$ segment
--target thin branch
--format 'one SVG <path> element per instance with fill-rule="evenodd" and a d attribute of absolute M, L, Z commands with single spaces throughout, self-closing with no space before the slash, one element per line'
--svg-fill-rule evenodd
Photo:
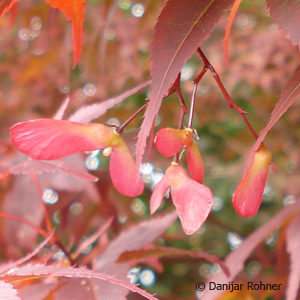
<path fill-rule="evenodd" d="M 137 115 L 147 107 L 148 103 L 148 102 L 141 107 L 131 116 L 121 125 L 119 127 L 117 130 L 118 133 L 122 133 L 122 132 L 125 128 L 132 120 L 136 118 Z"/>
<path fill-rule="evenodd" d="M 197 50 L 206 68 L 209 69 L 218 85 L 226 101 L 230 107 L 230 108 L 234 108 L 239 114 L 242 118 L 255 139 L 257 139 L 258 136 L 249 122 L 246 117 L 247 112 L 243 110 L 233 101 L 228 93 L 225 88 L 218 74 L 205 55 L 199 47 Z"/>
<path fill-rule="evenodd" d="M 10 219 L 15 221 L 26 225 L 36 230 L 41 235 L 45 238 L 47 239 L 49 235 L 46 231 L 39 227 L 35 224 L 30 221 L 27 220 L 17 216 L 0 213 L 0 217 L 3 218 Z"/>
<path fill-rule="evenodd" d="M 207 219 L 208 221 L 217 226 L 223 230 L 229 232 L 235 232 L 241 236 L 242 237 L 246 236 L 237 228 L 225 223 L 221 220 L 215 217 L 214 215 L 210 214 Z"/>
<path fill-rule="evenodd" d="M 194 81 L 193 91 L 192 94 L 190 108 L 188 124 L 187 128 L 192 128 L 193 119 L 195 106 L 196 97 L 198 85 L 200 81 L 208 69 L 206 65 L 204 65 L 203 69 Z"/>
<path fill-rule="evenodd" d="M 31 176 L 36 187 L 42 203 L 42 205 L 44 212 L 45 220 L 47 229 L 49 233 L 53 231 L 52 225 L 51 224 L 50 219 L 45 202 L 44 203 L 42 195 L 43 197 L 42 191 L 37 178 L 35 174 L 33 173 L 31 173 Z"/>

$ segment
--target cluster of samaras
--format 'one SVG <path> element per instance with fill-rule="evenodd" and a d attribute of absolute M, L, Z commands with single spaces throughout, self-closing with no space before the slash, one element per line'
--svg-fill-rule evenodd
<path fill-rule="evenodd" d="M 38 160 L 52 160 L 61 158 L 75 153 L 100 149 L 104 149 L 104 155 L 110 156 L 110 174 L 113 185 L 121 193 L 130 197 L 134 197 L 142 193 L 144 188 L 143 180 L 123 138 L 116 131 L 105 125 L 93 123 L 85 124 L 64 120 L 42 119 L 17 124 L 11 128 L 11 138 L 17 149 L 32 158 Z M 192 128 L 181 129 L 163 128 L 156 133 L 155 144 L 158 151 L 166 157 L 174 156 L 175 158 L 161 180 L 155 187 L 150 200 L 150 209 L 152 214 L 159 208 L 168 189 L 170 188 L 172 199 L 186 234 L 192 234 L 199 229 L 208 216 L 213 204 L 213 196 L 211 191 L 207 186 L 203 185 L 204 169 L 202 158 L 194 139 Z M 233 204 L 237 212 L 243 217 L 256 215 L 260 205 L 271 159 L 271 153 L 262 145 L 255 155 L 252 163 L 233 195 Z M 178 154 L 183 148 L 186 152 L 189 176 L 185 170 L 178 162 Z"/>

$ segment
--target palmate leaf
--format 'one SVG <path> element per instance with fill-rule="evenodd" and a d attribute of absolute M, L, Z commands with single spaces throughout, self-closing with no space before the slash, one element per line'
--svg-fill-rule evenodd
<path fill-rule="evenodd" d="M 160 108 L 163 97 L 167 95 L 170 87 L 175 80 L 184 64 L 192 55 L 197 48 L 208 36 L 226 9 L 227 9 L 233 4 L 234 0 L 188 0 L 182 1 L 174 0 L 170 0 L 165 5 L 160 15 L 157 23 L 155 27 L 155 31 L 152 43 L 152 50 L 151 54 L 152 66 L 151 75 L 152 73 L 152 79 L 150 99 L 138 137 L 136 153 L 137 165 L 141 163 L 147 140 L 154 120 Z"/>

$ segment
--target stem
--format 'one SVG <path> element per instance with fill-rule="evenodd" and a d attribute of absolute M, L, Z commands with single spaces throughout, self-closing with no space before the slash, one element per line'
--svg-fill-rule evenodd
<path fill-rule="evenodd" d="M 244 235 L 240 230 L 235 227 L 233 227 L 230 225 L 225 223 L 211 214 L 210 213 L 207 220 L 211 222 L 212 223 L 225 231 L 229 232 L 231 232 L 229 231 L 238 233 L 241 237 L 244 237 Z"/>
<path fill-rule="evenodd" d="M 256 140 L 258 137 L 253 128 L 249 122 L 246 117 L 247 112 L 241 109 L 231 98 L 225 88 L 218 74 L 205 55 L 199 47 L 197 50 L 203 62 L 205 68 L 209 69 L 218 85 L 227 103 L 229 104 L 230 108 L 234 108 L 237 111 L 244 121 L 246 125 Z"/>
<path fill-rule="evenodd" d="M 47 239 L 49 237 L 49 233 L 48 233 L 44 230 L 33 223 L 32 222 L 17 216 L 0 213 L 0 217 L 13 220 L 17 222 L 19 222 L 28 226 L 34 229 L 41 235 L 45 238 Z M 77 264 L 75 260 L 73 260 L 68 252 L 61 243 L 58 239 L 57 236 L 54 235 L 53 237 L 53 241 L 49 241 L 53 244 L 56 244 L 64 253 L 72 265 L 76 265 Z"/>
<path fill-rule="evenodd" d="M 192 95 L 190 107 L 189 118 L 188 122 L 188 126 L 187 126 L 188 128 L 192 128 L 193 117 L 194 115 L 194 110 L 196 95 L 198 83 L 194 83 Z"/>
<path fill-rule="evenodd" d="M 122 132 L 129 123 L 142 111 L 147 107 L 148 103 L 148 102 L 141 107 L 131 116 L 121 125 L 120 126 L 117 130 L 118 133 L 122 133 Z"/>
<path fill-rule="evenodd" d="M 37 178 L 35 174 L 31 172 L 31 176 L 33 180 L 38 192 L 41 199 L 45 217 L 46 226 L 49 233 L 53 232 L 53 229 L 51 224 L 49 215 L 47 209 L 47 207 L 45 203 L 42 198 L 42 191 Z M 75 260 L 73 260 L 68 252 L 61 243 L 56 235 L 54 235 L 53 240 L 56 245 L 61 249 L 67 258 L 70 262 L 72 266 L 77 264 Z"/>
<path fill-rule="evenodd" d="M 37 178 L 35 174 L 33 173 L 31 173 L 31 176 L 36 187 L 39 195 L 42 202 L 42 206 L 44 211 L 45 219 L 47 230 L 49 233 L 53 231 L 53 229 L 51 225 L 50 218 L 47 209 L 46 205 L 42 198 L 42 191 Z"/>
<path fill-rule="evenodd" d="M 35 224 L 30 221 L 27 220 L 17 216 L 0 213 L 0 217 L 13 220 L 17 222 L 19 222 L 28 226 L 36 230 L 41 235 L 45 238 L 48 238 L 48 233 L 46 231 L 39 227 Z"/>
<path fill-rule="evenodd" d="M 184 115 L 188 113 L 188 110 L 183 97 L 181 91 L 179 87 L 176 91 L 177 94 L 179 98 L 181 107 L 182 107 L 184 114 Z"/>
<path fill-rule="evenodd" d="M 184 118 L 186 114 L 186 112 L 184 108 L 182 106 L 181 111 L 179 121 L 178 129 L 182 129 L 183 128 Z"/>
<path fill-rule="evenodd" d="M 207 67 L 208 66 L 204 65 L 203 69 L 194 81 L 194 85 L 192 95 L 190 108 L 188 124 L 188 128 L 192 128 L 193 117 L 194 115 L 194 110 L 196 98 L 196 96 L 198 85 L 200 81 L 206 72 L 207 71 Z"/>

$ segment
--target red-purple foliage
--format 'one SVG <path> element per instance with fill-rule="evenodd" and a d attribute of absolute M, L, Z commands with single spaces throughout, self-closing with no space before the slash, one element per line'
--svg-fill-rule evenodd
<path fill-rule="evenodd" d="M 299 141 L 299 104 L 279 123 L 278 121 L 300 96 L 299 46 L 300 42 L 300 1 L 274 0 L 251 2 L 236 0 L 211 0 L 125 1 L 47 0 L 35 3 L 31 0 L 0 0 L 0 116 L 1 120 L 0 161 L 1 196 L 0 201 L 0 299 L 14 300 L 71 299 L 99 299 L 122 300 L 136 296 L 151 299 L 195 298 L 208 299 L 283 297 L 296 300 L 299 294 L 300 270 Z M 281 284 L 282 288 L 275 291 L 232 291 L 216 289 L 194 290 L 199 277 L 200 281 L 218 284 L 257 282 Z M 237 179 L 240 158 L 246 151 L 250 136 L 256 140 L 250 151 L 243 176 Z M 146 145 L 148 149 L 147 163 L 142 163 Z M 270 166 L 279 173 L 270 175 L 266 184 Z M 151 216 L 159 209 L 165 211 L 161 216 Z M 230 41 L 231 61 L 228 65 L 228 46 Z M 221 97 L 226 100 L 226 106 L 218 102 Z M 150 85 L 149 95 L 142 90 Z M 225 42 L 225 60 L 223 53 L 223 38 Z M 203 162 L 202 155 L 205 159 L 205 179 Z"/>
<path fill-rule="evenodd" d="M 146 144 L 147 136 L 148 138 L 153 123 L 161 105 L 162 100 L 175 80 L 184 64 L 192 55 L 195 51 L 208 36 L 227 8 L 235 1 L 233 0 L 203 0 L 205 1 L 190 0 L 184 1 L 170 0 L 165 5 L 158 19 L 154 32 L 152 43 L 152 50 L 151 54 L 152 66 L 151 72 L 152 76 L 150 99 L 138 137 L 136 153 L 138 166 L 141 162 Z"/>

